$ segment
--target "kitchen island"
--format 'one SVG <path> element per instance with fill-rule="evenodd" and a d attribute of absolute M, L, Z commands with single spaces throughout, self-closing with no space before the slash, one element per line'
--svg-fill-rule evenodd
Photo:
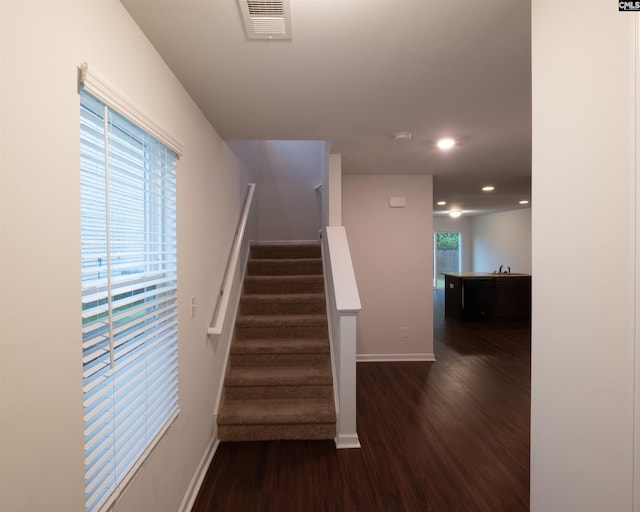
<path fill-rule="evenodd" d="M 531 309 L 531 275 L 518 273 L 453 272 L 443 274 L 445 278 L 445 317 L 451 319 L 463 322 L 501 321 L 521 321 L 530 319 Z"/>

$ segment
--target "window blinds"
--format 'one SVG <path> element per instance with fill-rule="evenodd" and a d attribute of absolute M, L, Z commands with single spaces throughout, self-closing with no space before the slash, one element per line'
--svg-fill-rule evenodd
<path fill-rule="evenodd" d="M 104 103 L 173 151 L 179 158 L 182 154 L 182 144 L 154 121 L 112 84 L 92 68 L 90 72 L 87 62 L 78 66 L 78 88 L 92 95 Z"/>
<path fill-rule="evenodd" d="M 175 168 L 176 153 L 82 88 L 80 94 L 82 317 L 86 511 L 92 512 L 106 509 L 114 502 L 144 459 L 178 413 L 177 370 L 176 186 Z"/>

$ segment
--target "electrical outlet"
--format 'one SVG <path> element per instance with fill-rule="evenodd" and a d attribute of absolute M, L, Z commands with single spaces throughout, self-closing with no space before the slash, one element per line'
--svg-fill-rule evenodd
<path fill-rule="evenodd" d="M 190 299 L 190 316 L 191 318 L 195 317 L 196 313 L 196 298 L 195 296 L 191 296 Z"/>
<path fill-rule="evenodd" d="M 400 331 L 401 338 L 408 338 L 409 336 L 409 328 L 407 327 L 401 327 Z"/>

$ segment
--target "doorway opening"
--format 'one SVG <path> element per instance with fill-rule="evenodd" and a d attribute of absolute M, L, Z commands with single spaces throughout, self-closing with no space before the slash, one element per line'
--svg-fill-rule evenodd
<path fill-rule="evenodd" d="M 441 273 L 450 272 L 460 272 L 460 232 L 434 232 L 434 238 L 433 242 L 434 252 L 434 260 L 433 284 L 434 288 L 444 288 L 444 277 Z"/>

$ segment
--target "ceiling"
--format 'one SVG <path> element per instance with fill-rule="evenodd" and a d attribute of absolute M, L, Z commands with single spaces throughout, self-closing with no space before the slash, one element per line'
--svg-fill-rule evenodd
<path fill-rule="evenodd" d="M 530 0 L 291 0 L 292 39 L 288 40 L 247 40 L 237 0 L 120 0 L 218 132 L 225 140 L 331 140 L 333 153 L 341 153 L 344 174 L 431 174 L 434 178 L 434 213 L 456 209 L 470 215 L 521 208 L 517 201 L 531 198 L 531 111 Z M 446 153 L 436 148 L 435 141 L 443 136 L 453 137 L 458 144 Z M 392 136 L 399 131 L 413 132 L 411 142 L 396 142 Z M 495 185 L 494 192 L 481 192 L 482 185 Z M 443 207 L 435 204 L 440 199 L 449 203 Z"/>

